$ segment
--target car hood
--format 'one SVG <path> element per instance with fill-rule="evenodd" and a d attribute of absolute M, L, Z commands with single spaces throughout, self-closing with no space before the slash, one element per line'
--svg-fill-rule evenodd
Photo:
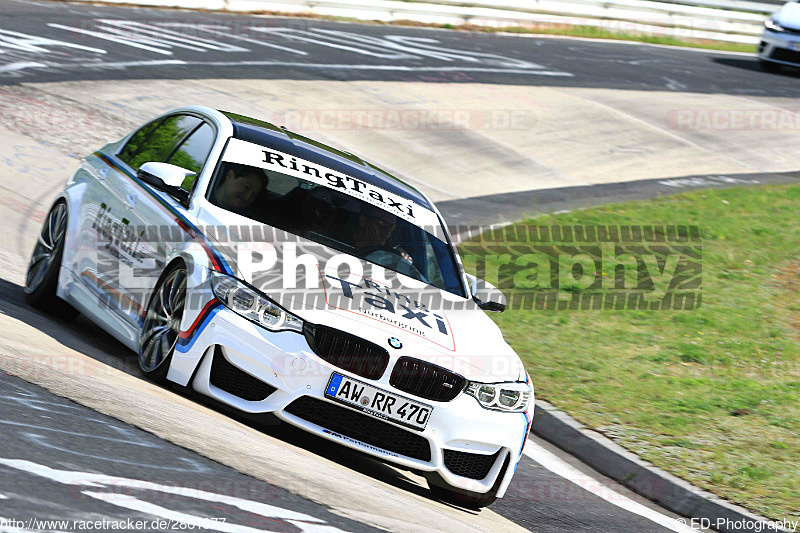
<path fill-rule="evenodd" d="M 238 235 L 234 230 L 228 233 L 228 243 L 215 243 L 220 249 L 228 250 L 227 256 L 235 276 L 252 285 L 287 309 L 309 323 L 331 327 L 361 337 L 382 347 L 395 357 L 412 356 L 458 372 L 468 379 L 482 382 L 525 381 L 526 374 L 520 359 L 505 341 L 499 328 L 473 301 L 388 271 L 375 272 L 375 265 L 355 257 L 303 238 L 278 232 L 265 225 L 274 238 L 253 242 L 253 235 Z M 334 259 L 339 263 L 349 263 L 353 268 L 353 273 L 329 268 Z M 224 219 L 230 229 L 246 219 L 226 213 Z M 259 270 L 258 265 L 263 260 L 275 266 Z"/>
<path fill-rule="evenodd" d="M 784 5 L 774 13 L 773 18 L 776 21 L 782 26 L 794 29 L 800 29 L 800 3 L 794 2 L 789 2 Z"/>
<path fill-rule="evenodd" d="M 361 303 L 353 306 L 339 306 L 340 302 L 331 298 L 330 290 L 337 288 L 328 286 L 329 298 L 321 304 L 312 305 L 306 304 L 302 311 L 296 311 L 306 321 L 335 328 L 359 336 L 380 346 L 396 357 L 411 356 L 453 370 L 471 380 L 485 382 L 518 381 L 525 379 L 524 369 L 517 355 L 505 341 L 500 330 L 486 314 L 478 308 L 451 310 L 418 309 L 412 306 L 389 308 L 377 308 L 366 301 L 375 299 L 367 295 Z M 284 297 L 281 302 L 295 309 L 299 308 L 291 297 Z M 360 289 L 351 286 L 354 301 Z"/>

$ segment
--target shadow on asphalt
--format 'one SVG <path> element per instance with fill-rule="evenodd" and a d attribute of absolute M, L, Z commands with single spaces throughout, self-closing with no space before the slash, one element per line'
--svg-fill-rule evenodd
<path fill-rule="evenodd" d="M 715 57 L 711 60 L 718 64 L 722 65 L 750 71 L 760 72 L 764 74 L 782 75 L 792 77 L 800 77 L 800 69 L 787 66 L 782 67 L 775 71 L 768 71 L 761 66 L 760 62 L 756 59 L 745 59 L 730 57 Z"/>
<path fill-rule="evenodd" d="M 166 387 L 173 392 L 214 410 L 250 427 L 292 445 L 399 489 L 435 501 L 424 482 L 419 483 L 399 470 L 371 457 L 338 444 L 305 432 L 268 415 L 260 417 L 249 416 L 237 412 L 225 405 L 184 387 L 174 385 Z M 137 354 L 129 349 L 92 322 L 82 316 L 71 322 L 61 321 L 28 305 L 25 300 L 22 286 L 0 278 L 0 313 L 25 323 L 67 347 L 138 379 L 145 379 L 139 370 Z M 479 511 L 454 507 L 471 515 Z"/>

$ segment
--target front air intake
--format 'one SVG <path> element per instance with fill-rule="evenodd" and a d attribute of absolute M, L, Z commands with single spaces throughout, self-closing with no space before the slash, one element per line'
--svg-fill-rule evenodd
<path fill-rule="evenodd" d="M 215 346 L 210 374 L 210 383 L 215 387 L 247 401 L 262 401 L 274 392 L 276 388 L 247 373 L 235 366 L 226 359 L 219 345 Z"/>

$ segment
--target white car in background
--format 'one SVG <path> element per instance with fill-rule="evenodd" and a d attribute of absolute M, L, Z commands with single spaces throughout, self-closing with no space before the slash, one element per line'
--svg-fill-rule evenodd
<path fill-rule="evenodd" d="M 763 67 L 768 70 L 777 70 L 783 65 L 800 67 L 800 4 L 796 1 L 790 1 L 777 10 L 765 23 L 765 28 L 762 34 L 758 50 L 758 57 Z"/>
<path fill-rule="evenodd" d="M 502 311 L 505 305 L 492 287 L 466 274 L 439 212 L 421 192 L 357 157 L 265 122 L 194 105 L 167 113 L 85 158 L 50 210 L 31 259 L 25 289 L 29 303 L 68 318 L 82 313 L 139 354 L 140 370 L 151 379 L 185 386 L 249 415 L 272 415 L 304 430 L 398 466 L 424 474 L 435 496 L 477 508 L 488 505 L 506 492 L 519 460 L 531 425 L 533 390 L 526 370 L 484 311 Z"/>

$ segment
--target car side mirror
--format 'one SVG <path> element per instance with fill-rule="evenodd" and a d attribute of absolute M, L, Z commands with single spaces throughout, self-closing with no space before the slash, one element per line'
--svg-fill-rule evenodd
<path fill-rule="evenodd" d="M 466 274 L 470 287 L 471 294 L 473 299 L 482 310 L 494 312 L 503 312 L 506 308 L 506 299 L 503 293 L 498 289 L 489 283 L 470 274 Z"/>
<path fill-rule="evenodd" d="M 158 189 L 166 192 L 185 204 L 189 199 L 189 192 L 181 187 L 187 177 L 197 176 L 195 172 L 171 164 L 158 162 L 147 162 L 140 166 L 137 174 L 138 178 L 148 184 Z"/>

